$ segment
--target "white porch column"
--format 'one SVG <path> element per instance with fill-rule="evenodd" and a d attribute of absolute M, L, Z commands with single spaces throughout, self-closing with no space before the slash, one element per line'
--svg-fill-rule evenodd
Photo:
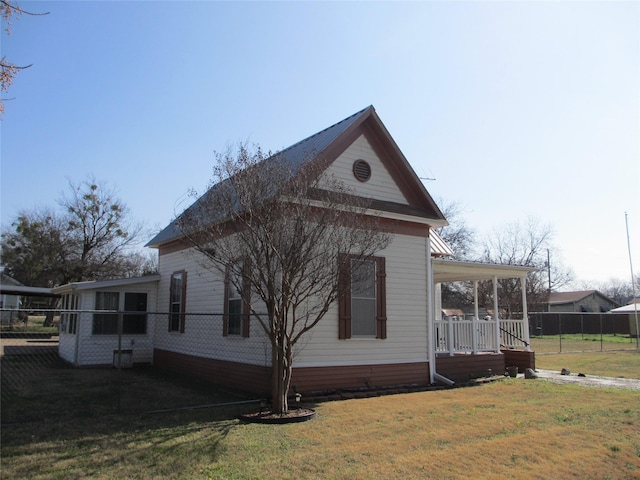
<path fill-rule="evenodd" d="M 473 284 L 474 308 L 474 316 L 472 320 L 472 342 L 473 354 L 478 354 L 478 322 L 479 318 L 478 293 L 478 281 L 474 279 Z"/>
<path fill-rule="evenodd" d="M 474 305 L 474 315 L 476 319 L 479 319 L 479 312 L 478 291 L 478 281 L 474 279 L 473 283 L 473 287 Z"/>
<path fill-rule="evenodd" d="M 496 353 L 500 353 L 500 328 L 499 315 L 498 292 L 498 277 L 494 275 L 493 280 L 493 291 L 494 309 L 495 325 L 496 333 L 495 331 L 496 349 Z"/>
<path fill-rule="evenodd" d="M 526 351 L 531 351 L 530 344 L 530 337 L 528 316 L 527 303 L 526 286 L 527 276 L 521 276 L 520 280 L 522 295 L 522 307 L 523 317 L 524 339 L 527 344 L 525 348 Z"/>
<path fill-rule="evenodd" d="M 454 337 L 454 333 L 453 322 L 450 316 L 447 322 L 447 327 L 448 331 L 447 340 L 447 344 L 449 352 L 449 356 L 454 356 L 454 344 L 455 346 Z"/>

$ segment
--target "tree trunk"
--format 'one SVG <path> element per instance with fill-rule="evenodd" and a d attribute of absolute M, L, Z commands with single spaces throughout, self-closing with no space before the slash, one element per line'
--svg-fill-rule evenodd
<path fill-rule="evenodd" d="M 287 395 L 288 391 L 286 378 L 291 376 L 286 374 L 285 358 L 283 349 L 280 345 L 274 344 L 272 347 L 272 405 L 271 407 L 272 413 L 283 414 L 288 411 L 288 402 Z"/>

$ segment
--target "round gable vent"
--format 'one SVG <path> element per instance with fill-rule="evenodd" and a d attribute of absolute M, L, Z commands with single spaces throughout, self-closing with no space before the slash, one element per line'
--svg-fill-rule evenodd
<path fill-rule="evenodd" d="M 354 162 L 353 167 L 353 173 L 356 179 L 362 182 L 365 182 L 369 180 L 371 176 L 371 167 L 365 160 L 359 159 Z"/>

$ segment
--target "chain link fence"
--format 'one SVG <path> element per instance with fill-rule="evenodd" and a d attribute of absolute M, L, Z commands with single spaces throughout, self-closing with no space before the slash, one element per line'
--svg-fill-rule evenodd
<path fill-rule="evenodd" d="M 239 411 L 248 409 L 247 404 L 262 402 L 260 395 L 243 394 L 238 387 L 252 381 L 257 390 L 269 391 L 271 346 L 265 336 L 250 330 L 240 313 L 232 317 L 218 313 L 188 314 L 154 313 L 136 311 L 26 310 L 4 310 L 0 311 L 2 316 L 1 353 L 1 412 L 3 425 L 39 420 L 54 415 L 61 421 L 112 414 L 135 415 L 184 409 L 227 407 L 236 405 Z M 532 349 L 537 353 L 634 350 L 638 348 L 638 338 L 631 332 L 629 315 L 576 313 L 532 313 L 529 322 Z M 248 365 L 245 371 L 229 367 L 233 364 Z M 254 321 L 252 329 L 260 328 Z"/>
<path fill-rule="evenodd" d="M 626 314 L 603 313 L 543 312 L 543 313 L 529 313 L 529 324 L 532 350 L 538 353 L 552 353 L 602 351 L 633 350 L 638 348 L 638 339 L 630 317 Z"/>
<path fill-rule="evenodd" d="M 1 379 L 2 425 L 9 425 L 41 420 L 53 416 L 63 423 L 81 417 L 92 417 L 115 414 L 138 415 L 169 412 L 178 410 L 223 407 L 227 410 L 245 411 L 260 402 L 260 398 L 216 383 L 211 375 L 199 375 L 197 371 L 176 373 L 167 362 L 161 369 L 154 365 L 154 357 L 168 338 L 178 339 L 179 348 L 186 354 L 206 348 L 213 354 L 223 352 L 228 356 L 234 351 L 231 361 L 246 362 L 248 358 L 258 363 L 266 361 L 266 351 L 260 336 L 254 335 L 255 339 L 243 342 L 235 332 L 235 327 L 223 333 L 223 314 L 181 314 L 187 332 L 171 331 L 171 314 L 165 313 L 102 311 L 2 310 L 1 355 L 0 359 Z M 189 334 L 189 326 L 206 323 L 206 334 L 195 337 Z M 230 351 L 228 343 L 235 343 L 237 347 Z M 203 331 L 193 327 L 190 331 Z"/>

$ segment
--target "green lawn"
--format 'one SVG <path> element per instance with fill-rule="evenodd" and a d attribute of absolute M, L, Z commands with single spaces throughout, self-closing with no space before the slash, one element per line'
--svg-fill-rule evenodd
<path fill-rule="evenodd" d="M 400 479 L 487 478 L 496 479 L 529 478 L 579 479 L 586 478 L 630 479 L 640 477 L 640 416 L 637 392 L 569 385 L 556 385 L 539 380 L 507 379 L 495 383 L 476 387 L 326 403 L 317 406 L 318 418 L 309 422 L 280 426 L 242 424 L 228 412 L 206 410 L 162 415 L 85 417 L 71 423 L 57 421 L 54 415 L 43 423 L 5 427 L 2 431 L 2 455 L 3 479 L 60 479 L 81 478 L 104 479 Z"/>
<path fill-rule="evenodd" d="M 640 479 L 640 391 L 553 384 L 540 379 L 509 378 L 481 386 L 316 404 L 317 418 L 308 422 L 286 425 L 243 424 L 235 418 L 246 406 L 197 409 L 156 414 L 142 413 L 180 399 L 185 406 L 224 400 L 226 394 L 149 370 L 125 372 L 128 400 L 139 399 L 147 408 L 126 409 L 127 414 L 113 415 L 110 383 L 116 371 L 35 367 L 27 370 L 30 389 L 4 380 L 11 369 L 25 369 L 25 364 L 3 362 L 2 418 L 23 406 L 28 412 L 15 423 L 3 425 L 1 435 L 2 479 L 297 479 L 479 479 L 546 478 L 563 479 Z M 625 361 L 637 361 L 625 353 Z M 4 391 L 8 384 L 14 391 Z"/>
<path fill-rule="evenodd" d="M 569 369 L 572 373 L 583 373 L 591 375 L 619 377 L 640 379 L 640 353 L 634 350 L 633 351 L 605 352 L 588 352 L 553 354 L 538 354 L 536 351 L 536 368 L 559 371 L 565 368 Z"/>
<path fill-rule="evenodd" d="M 588 334 L 563 334 L 562 336 L 558 335 L 553 335 L 537 337 L 531 337 L 531 348 L 537 353 L 574 352 L 589 351 L 606 351 L 635 350 L 637 347 L 637 340 L 628 336 L 611 334 L 604 335 Z"/>

